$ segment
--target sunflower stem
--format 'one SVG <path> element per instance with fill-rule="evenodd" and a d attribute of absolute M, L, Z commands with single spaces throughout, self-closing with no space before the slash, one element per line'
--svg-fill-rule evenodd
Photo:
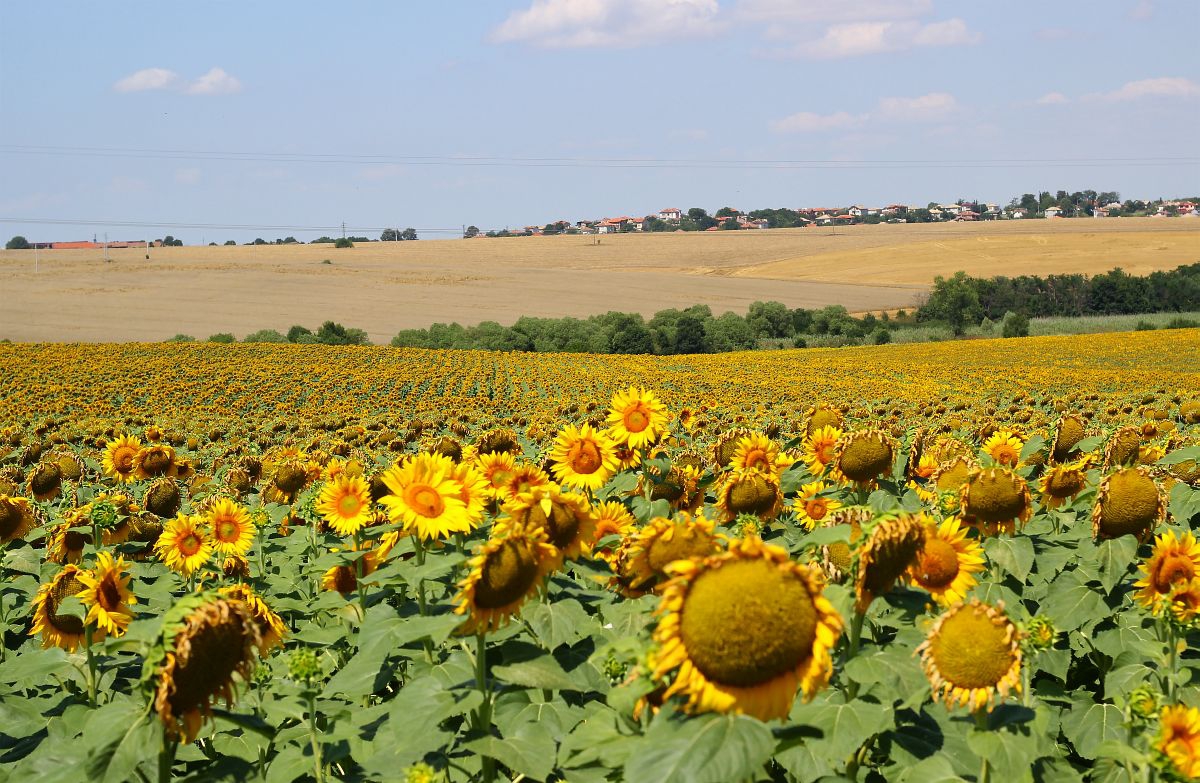
<path fill-rule="evenodd" d="M 92 649 L 93 629 L 91 625 L 85 623 L 84 627 L 85 647 L 88 671 L 87 682 L 89 705 L 94 708 L 97 700 L 96 665 L 94 655 Z"/>
<path fill-rule="evenodd" d="M 418 578 L 417 593 L 420 616 L 427 616 L 427 603 L 424 578 Z M 423 542 L 419 535 L 412 536 L 416 561 L 418 568 L 424 567 L 425 559 L 425 550 Z M 433 664 L 433 651 L 431 642 L 427 636 L 422 642 L 426 658 L 429 663 Z"/>
<path fill-rule="evenodd" d="M 977 731 L 990 731 L 989 716 L 986 708 L 980 708 L 975 711 L 974 715 Z M 986 758 L 982 758 L 980 772 L 977 779 L 977 783 L 989 783 L 990 775 L 990 766 Z"/>
<path fill-rule="evenodd" d="M 317 783 L 323 783 L 324 775 L 321 745 L 316 724 L 315 691 L 310 691 L 307 696 L 311 746 L 314 758 L 314 775 Z"/>
<path fill-rule="evenodd" d="M 856 656 L 860 649 L 861 635 L 865 619 L 865 612 L 855 612 L 852 618 L 846 660 L 848 661 Z M 858 697 L 859 683 L 852 680 L 846 685 L 846 694 L 848 701 Z"/>
<path fill-rule="evenodd" d="M 1178 644 L 1174 627 L 1169 620 L 1164 619 L 1166 640 L 1168 647 L 1167 653 L 1166 682 L 1165 693 L 1169 700 L 1174 702 L 1175 696 L 1178 656 L 1177 652 Z"/>
<path fill-rule="evenodd" d="M 476 634 L 477 645 L 476 662 L 476 683 L 482 697 L 482 702 L 476 714 L 477 718 L 477 729 L 485 735 L 490 735 L 491 721 L 491 695 L 487 685 L 486 637 L 483 632 Z M 494 761 L 489 755 L 483 755 L 481 760 L 483 779 L 484 783 L 492 783 L 495 779 L 495 766 Z"/>
<path fill-rule="evenodd" d="M 172 769 L 177 748 L 177 743 L 169 738 L 164 730 L 163 732 L 158 757 L 158 783 L 169 783 L 172 776 Z"/>
<path fill-rule="evenodd" d="M 365 575 L 364 570 L 364 557 L 360 556 L 355 560 L 356 578 L 356 585 L 358 601 L 362 617 L 363 627 L 365 627 L 366 602 L 365 597 L 365 590 L 362 581 Z M 355 549 L 357 553 L 362 551 L 362 537 L 361 530 L 354 532 Z"/>

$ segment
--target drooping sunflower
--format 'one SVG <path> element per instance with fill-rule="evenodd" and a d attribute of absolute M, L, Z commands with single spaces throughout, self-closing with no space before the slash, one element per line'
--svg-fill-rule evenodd
<path fill-rule="evenodd" d="M 288 631 L 286 624 L 252 588 L 245 584 L 235 584 L 218 589 L 220 596 L 245 602 L 258 626 L 259 634 L 259 655 L 264 657 L 277 647 L 282 647 L 284 638 Z"/>
<path fill-rule="evenodd" d="M 651 481 L 650 500 L 667 500 L 672 509 L 678 510 L 682 509 L 693 510 L 704 501 L 704 494 L 699 488 L 700 473 L 690 465 L 673 464 L 664 476 L 654 473 L 650 474 Z M 645 477 L 638 482 L 637 494 L 644 493 Z"/>
<path fill-rule="evenodd" d="M 495 522 L 498 528 L 513 526 L 534 528 L 539 527 L 546 529 L 548 543 L 556 549 L 559 559 L 552 567 L 557 569 L 564 559 L 574 560 L 589 550 L 591 542 L 595 540 L 596 516 L 586 498 L 576 493 L 563 492 L 555 483 L 518 495 L 515 499 L 504 504 L 502 508 L 505 516 Z"/>
<path fill-rule="evenodd" d="M 550 455 L 553 462 L 552 470 L 559 482 L 566 486 L 595 491 L 601 488 L 618 468 L 614 443 L 601 431 L 597 431 L 586 423 L 577 429 L 574 425 L 568 425 L 561 430 L 555 441 Z"/>
<path fill-rule="evenodd" d="M 56 647 L 72 652 L 85 642 L 85 625 L 82 619 L 74 615 L 58 614 L 63 600 L 69 597 L 75 597 L 87 587 L 80 578 L 81 571 L 76 565 L 68 564 L 55 574 L 50 581 L 41 585 L 33 600 L 33 620 L 29 636 L 40 635 L 43 648 Z M 93 632 L 93 642 L 104 639 L 105 631 L 101 626 Z"/>
<path fill-rule="evenodd" d="M 221 498 L 211 505 L 203 514 L 203 518 L 211 533 L 210 540 L 215 551 L 221 555 L 245 556 L 252 545 L 256 534 L 256 528 L 246 508 L 229 498 Z"/>
<path fill-rule="evenodd" d="M 1154 548 L 1149 558 L 1140 565 L 1141 579 L 1133 584 L 1138 591 L 1135 595 L 1136 601 L 1156 614 L 1162 609 L 1177 583 L 1188 581 L 1200 575 L 1200 545 L 1191 531 L 1187 531 L 1178 538 L 1173 530 L 1168 531 L 1156 537 Z"/>
<path fill-rule="evenodd" d="M 137 599 L 128 586 L 132 576 L 125 573 L 129 566 L 122 556 L 115 560 L 108 551 L 99 551 L 93 570 L 87 571 L 78 571 L 77 578 L 86 588 L 77 594 L 88 610 L 84 621 L 116 637 L 123 635 L 132 619 L 131 604 L 137 603 Z"/>
<path fill-rule="evenodd" d="M 828 464 L 832 461 L 837 444 L 844 434 L 843 430 L 835 426 L 826 425 L 817 429 L 806 436 L 802 444 L 803 460 L 809 468 L 809 472 L 815 476 L 823 475 Z"/>
<path fill-rule="evenodd" d="M 639 387 L 631 386 L 627 390 L 615 392 L 607 419 L 607 423 L 612 431 L 614 441 L 627 443 L 631 447 L 635 449 L 650 445 L 665 431 L 669 418 L 665 407 L 655 394 Z"/>
<path fill-rule="evenodd" d="M 466 505 L 461 498 L 462 486 L 453 478 L 454 462 L 442 455 L 423 452 L 384 472 L 382 478 L 392 493 L 379 500 L 388 509 L 390 520 L 404 524 L 406 530 L 413 532 L 422 540 L 447 537 L 454 533 L 468 533 L 473 529 Z"/>
<path fill-rule="evenodd" d="M 1105 447 L 1104 458 L 1105 467 L 1110 469 L 1134 465 L 1138 462 L 1142 445 L 1142 435 L 1139 428 L 1130 426 L 1121 428 L 1113 433 Z"/>
<path fill-rule="evenodd" d="M 1093 533 L 1097 540 L 1116 538 L 1125 535 L 1132 535 L 1144 543 L 1153 533 L 1154 528 L 1165 519 L 1166 501 L 1164 494 L 1152 477 L 1149 468 L 1143 467 L 1125 468 L 1110 475 L 1101 482 L 1092 515 Z"/>
<path fill-rule="evenodd" d="M 177 481 L 168 477 L 161 477 L 149 485 L 143 497 L 142 505 L 149 511 L 162 518 L 172 518 L 178 513 L 183 501 L 183 494 Z"/>
<path fill-rule="evenodd" d="M 159 443 L 141 448 L 133 457 L 133 464 L 135 477 L 141 480 L 163 476 L 173 478 L 178 476 L 180 471 L 180 464 L 177 460 L 173 447 Z"/>
<path fill-rule="evenodd" d="M 542 589 L 546 578 L 561 560 L 561 554 L 547 540 L 546 527 L 513 526 L 497 530 L 468 563 L 469 572 L 459 584 L 454 613 L 466 616 L 461 633 L 483 633 L 493 631 L 503 626 L 518 612 L 525 601 Z"/>
<path fill-rule="evenodd" d="M 614 444 L 614 454 L 616 458 L 618 471 L 630 470 L 641 465 L 643 457 L 641 450 L 623 441 L 615 440 L 613 429 L 609 428 L 604 431 Z"/>
<path fill-rule="evenodd" d="M 994 535 L 999 532 L 1011 534 L 1015 531 L 1018 521 L 1022 526 L 1029 520 L 1033 512 L 1031 496 L 1026 481 L 1011 469 L 1000 467 L 974 469 L 960 489 L 960 511 L 963 521 L 979 530 L 984 535 Z"/>
<path fill-rule="evenodd" d="M 732 471 L 727 476 L 717 492 L 716 505 L 722 514 L 722 521 L 727 523 L 732 521 L 742 514 L 751 514 L 764 521 L 774 519 L 783 507 L 783 494 L 779 480 L 775 475 L 752 470 L 750 471 Z"/>
<path fill-rule="evenodd" d="M 1084 490 L 1087 486 L 1087 459 L 1069 463 L 1057 463 L 1048 468 L 1042 476 L 1040 483 L 1043 504 L 1048 508 L 1056 508 L 1066 503 Z"/>
<path fill-rule="evenodd" d="M 62 471 L 57 462 L 47 459 L 42 459 L 30 472 L 27 483 L 28 492 L 35 500 L 43 502 L 54 500 L 60 493 L 62 489 Z"/>
<path fill-rule="evenodd" d="M 156 554 L 170 569 L 188 577 L 208 562 L 214 550 L 213 544 L 205 534 L 203 518 L 181 514 L 165 524 L 154 545 Z"/>
<path fill-rule="evenodd" d="M 13 497 L 6 494 L 0 494 L 0 549 L 15 540 L 21 539 L 34 528 L 37 522 L 37 515 L 31 503 L 25 497 Z"/>
<path fill-rule="evenodd" d="M 794 460 L 781 450 L 777 443 L 761 433 L 751 433 L 738 440 L 730 465 L 735 470 L 751 471 L 755 470 L 777 476 L 793 464 Z"/>
<path fill-rule="evenodd" d="M 668 569 L 672 578 L 663 590 L 651 661 L 655 679 L 674 678 L 663 696 L 686 695 L 688 710 L 743 713 L 765 720 L 787 717 L 799 689 L 807 700 L 825 686 L 832 670 L 831 654 L 843 627 L 841 618 L 823 595 L 820 575 L 813 567 L 793 562 L 785 550 L 752 537 L 732 541 L 728 550 L 702 559 L 676 560 Z"/>
<path fill-rule="evenodd" d="M 102 460 L 102 468 L 105 474 L 122 483 L 128 483 L 136 480 L 134 458 L 142 448 L 142 443 L 137 439 L 127 434 L 107 442 Z"/>
<path fill-rule="evenodd" d="M 1021 452 L 1025 445 L 1022 439 L 1010 430 L 1002 429 L 995 432 L 982 446 L 982 451 L 990 457 L 997 464 L 1014 469 L 1019 465 Z"/>
<path fill-rule="evenodd" d="M 833 487 L 824 481 L 816 481 L 802 486 L 792 505 L 797 520 L 806 530 L 810 531 L 823 524 L 827 516 L 832 512 L 842 508 L 843 504 L 838 500 L 823 494 L 829 492 Z"/>
<path fill-rule="evenodd" d="M 712 462 L 716 468 L 721 469 L 729 466 L 742 439 L 753 434 L 749 429 L 738 427 L 721 433 L 714 442 L 712 448 Z"/>
<path fill-rule="evenodd" d="M 1185 780 L 1200 779 L 1200 709 L 1181 704 L 1164 706 L 1160 715 L 1159 724 L 1159 732 L 1154 742 L 1154 748 L 1168 759 L 1178 775 Z"/>
<path fill-rule="evenodd" d="M 638 595 L 658 589 L 667 579 L 666 566 L 677 560 L 706 557 L 721 551 L 721 540 L 715 535 L 713 522 L 702 515 L 693 516 L 683 511 L 672 518 L 656 518 L 630 536 L 621 557 L 617 583 L 629 595 Z"/>
<path fill-rule="evenodd" d="M 967 593 L 979 582 L 974 575 L 984 570 L 985 562 L 982 546 L 975 540 L 968 537 L 958 518 L 949 516 L 939 524 L 927 521 L 924 543 L 916 560 L 909 568 L 907 575 L 909 581 L 927 591 L 940 606 L 947 607 L 964 600 Z"/>
<path fill-rule="evenodd" d="M 353 536 L 373 520 L 372 502 L 369 484 L 361 477 L 342 472 L 324 485 L 314 509 L 323 516 L 325 523 L 340 537 Z"/>
<path fill-rule="evenodd" d="M 622 541 L 636 528 L 636 521 L 630 512 L 622 503 L 615 501 L 606 501 L 593 507 L 596 519 L 595 531 L 591 549 L 593 556 L 612 565 L 615 561 L 620 542 L 615 546 L 601 546 L 601 541 L 610 536 L 619 536 Z"/>
<path fill-rule="evenodd" d="M 1200 576 L 1174 583 L 1168 602 L 1171 616 L 1176 623 L 1186 626 L 1194 626 L 1200 619 Z"/>
<path fill-rule="evenodd" d="M 847 432 L 838 440 L 830 463 L 831 477 L 839 483 L 849 483 L 859 486 L 872 486 L 876 480 L 891 470 L 896 449 L 896 444 L 890 436 L 881 430 L 875 429 Z"/>
<path fill-rule="evenodd" d="M 65 514 L 62 522 L 54 526 L 47 542 L 46 559 L 51 562 L 66 564 L 76 564 L 81 563 L 85 546 L 91 542 L 93 530 L 85 509 L 74 509 Z"/>
<path fill-rule="evenodd" d="M 1079 456 L 1075 446 L 1086 437 L 1086 422 L 1083 418 L 1073 414 L 1066 414 L 1059 419 L 1055 427 L 1056 434 L 1051 453 L 1052 461 L 1057 462 L 1067 462 Z"/>
<path fill-rule="evenodd" d="M 1006 698 L 1010 691 L 1021 692 L 1020 669 L 1022 656 L 1019 630 L 1003 611 L 1003 606 L 992 606 L 974 599 L 969 603 L 959 603 L 942 614 L 935 622 L 927 639 L 916 650 L 921 654 L 923 667 L 932 687 L 932 697 L 949 707 L 964 706 L 973 711 L 986 707 L 989 712 L 996 700 Z"/>
<path fill-rule="evenodd" d="M 477 451 L 480 457 L 496 454 L 505 453 L 514 456 L 521 454 L 521 447 L 516 433 L 510 429 L 493 429 L 483 434 L 476 443 Z"/>
<path fill-rule="evenodd" d="M 888 515 L 878 519 L 870 526 L 866 539 L 858 548 L 858 568 L 855 581 L 855 610 L 864 614 L 874 599 L 888 591 L 916 561 L 924 544 L 927 526 L 932 522 L 925 513 Z"/>
<path fill-rule="evenodd" d="M 155 684 L 154 708 L 170 737 L 185 742 L 193 742 L 217 699 L 221 698 L 231 707 L 235 692 L 235 675 L 246 681 L 252 675 L 260 639 L 258 624 L 245 601 L 199 593 L 188 596 L 176 603 L 164 616 L 162 639 L 145 662 L 145 670 Z"/>
<path fill-rule="evenodd" d="M 843 428 L 844 422 L 844 417 L 841 411 L 827 405 L 820 405 L 809 409 L 805 415 L 803 430 L 806 435 L 811 435 L 826 427 L 831 427 L 839 430 Z"/>

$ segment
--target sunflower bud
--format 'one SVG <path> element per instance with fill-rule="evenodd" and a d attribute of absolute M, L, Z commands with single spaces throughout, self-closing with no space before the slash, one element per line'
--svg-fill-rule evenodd
<path fill-rule="evenodd" d="M 307 648 L 298 648 L 291 653 L 288 659 L 288 678 L 309 687 L 321 679 L 322 675 L 322 668 L 315 652 Z"/>
<path fill-rule="evenodd" d="M 1035 650 L 1042 650 L 1050 648 L 1053 644 L 1058 634 L 1051 621 L 1043 616 L 1038 616 L 1031 619 L 1026 627 L 1026 636 L 1029 646 Z"/>
<path fill-rule="evenodd" d="M 1159 709 L 1159 695 L 1152 689 L 1145 684 L 1136 688 L 1130 693 L 1128 702 L 1131 713 L 1137 718 L 1148 719 L 1156 715 Z"/>

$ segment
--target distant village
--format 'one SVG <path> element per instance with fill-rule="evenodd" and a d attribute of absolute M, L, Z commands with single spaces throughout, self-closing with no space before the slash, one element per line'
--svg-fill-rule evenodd
<path fill-rule="evenodd" d="M 963 201 L 948 204 L 864 206 L 763 209 L 744 212 L 727 206 L 710 215 L 703 209 L 664 208 L 651 215 L 639 216 L 625 215 L 578 221 L 559 220 L 542 226 L 534 225 L 483 233 L 468 228 L 467 237 L 534 236 L 565 234 L 595 235 L 640 232 L 708 231 L 804 227 L 834 227 L 843 225 L 954 222 L 997 220 L 1087 218 L 1111 218 L 1131 216 L 1172 217 L 1200 217 L 1200 200 L 1120 201 L 1115 193 L 1099 194 L 1089 191 L 1071 194 L 1060 191 L 1057 195 L 1041 194 L 1041 198 L 1029 193 L 1004 207 L 991 203 Z"/>

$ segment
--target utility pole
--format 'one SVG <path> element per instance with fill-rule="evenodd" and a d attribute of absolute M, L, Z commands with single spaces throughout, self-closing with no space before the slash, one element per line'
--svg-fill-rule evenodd
<path fill-rule="evenodd" d="M 346 235 L 345 223 L 343 220 L 342 225 L 342 238 L 345 239 Z"/>
<path fill-rule="evenodd" d="M 111 262 L 109 257 L 108 248 L 108 239 L 107 232 L 105 232 L 104 249 L 104 259 L 107 264 Z"/>

